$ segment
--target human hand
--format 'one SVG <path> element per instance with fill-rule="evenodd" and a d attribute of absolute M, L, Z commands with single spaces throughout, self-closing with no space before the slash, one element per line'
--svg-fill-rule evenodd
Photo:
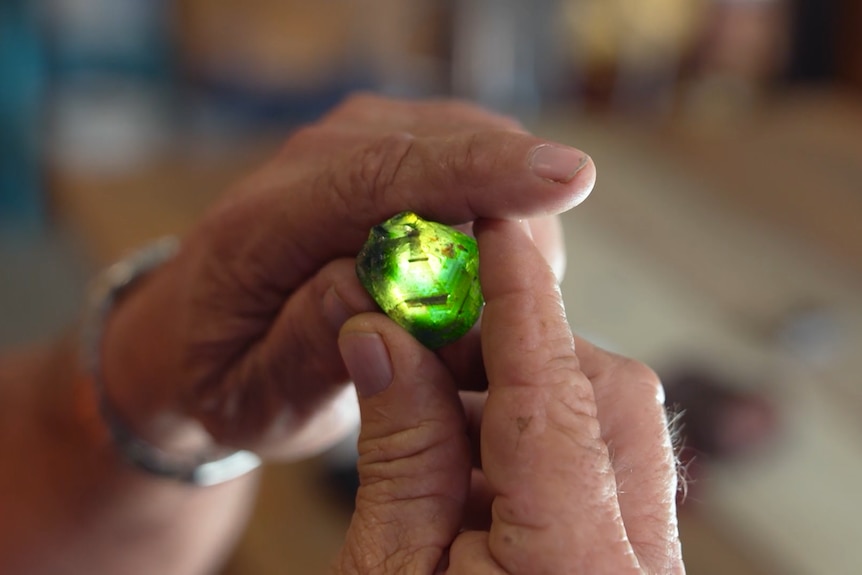
<path fill-rule="evenodd" d="M 362 416 L 357 507 L 335 570 L 342 574 L 434 573 L 505 574 L 678 574 L 684 572 L 677 533 L 675 502 L 677 478 L 660 381 L 645 365 L 606 352 L 571 334 L 553 273 L 542 259 L 523 225 L 494 219 L 476 223 L 480 254 L 480 276 L 486 300 L 481 332 L 488 393 L 460 392 L 454 373 L 437 357 L 382 314 L 363 314 L 349 320 L 341 331 L 340 348 L 359 393 Z"/>
<path fill-rule="evenodd" d="M 534 218 L 537 242 L 557 269 L 561 267 L 562 247 L 555 215 L 577 204 L 589 193 L 595 178 L 595 168 L 584 153 L 548 143 L 525 132 L 516 122 L 459 102 L 406 103 L 369 96 L 354 97 L 318 122 L 295 133 L 274 160 L 224 197 L 186 238 L 177 257 L 142 281 L 115 309 L 108 326 L 103 349 L 103 375 L 111 398 L 140 435 L 163 447 L 186 442 L 186 428 L 202 424 L 217 443 L 284 457 L 299 457 L 334 443 L 355 425 L 355 402 L 336 343 L 340 325 L 352 314 L 378 309 L 355 278 L 354 258 L 372 225 L 408 208 L 432 220 L 465 225 L 479 217 Z M 444 351 L 455 371 L 481 370 L 476 334 Z"/>

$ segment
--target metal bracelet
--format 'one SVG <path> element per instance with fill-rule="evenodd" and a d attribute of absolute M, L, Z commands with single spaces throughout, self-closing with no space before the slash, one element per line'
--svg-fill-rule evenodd
<path fill-rule="evenodd" d="M 199 486 L 215 485 L 241 476 L 260 466 L 261 461 L 255 453 L 243 450 L 212 450 L 194 455 L 182 456 L 165 452 L 136 436 L 110 400 L 102 375 L 101 346 L 106 319 L 120 296 L 139 279 L 175 255 L 180 244 L 174 236 L 158 240 L 109 267 L 95 279 L 91 288 L 81 334 L 83 362 L 91 374 L 101 415 L 118 450 L 124 458 L 136 468 L 153 475 Z"/>

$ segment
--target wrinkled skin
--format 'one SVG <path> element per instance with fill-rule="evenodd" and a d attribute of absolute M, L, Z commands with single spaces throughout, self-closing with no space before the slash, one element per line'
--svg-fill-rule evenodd
<path fill-rule="evenodd" d="M 487 392 L 459 393 L 456 376 L 446 365 L 381 314 L 365 314 L 350 320 L 340 334 L 343 353 L 359 389 L 362 414 L 359 469 L 361 481 L 356 510 L 339 563 L 338 573 L 467 573 L 471 574 L 646 573 L 683 573 L 674 512 L 675 467 L 662 404 L 663 394 L 656 375 L 642 364 L 609 354 L 571 335 L 554 275 L 521 225 L 494 220 L 476 224 L 481 253 L 481 276 L 487 301 L 481 329 L 482 346 L 489 385 Z M 381 391 L 379 382 L 369 382 L 368 357 L 379 357 L 366 346 L 376 335 L 384 344 L 392 365 L 390 385 Z M 512 275 L 512 265 L 525 272 Z"/>
<path fill-rule="evenodd" d="M 535 151 L 549 143 L 526 132 L 517 122 L 460 102 L 409 103 L 358 95 L 289 139 L 276 158 L 225 196 L 184 240 L 180 253 L 126 297 L 111 319 L 103 351 L 105 381 L 118 383 L 108 389 L 142 435 L 167 449 L 189 442 L 188 429 L 201 425 L 218 444 L 253 449 L 269 458 L 300 458 L 334 444 L 356 425 L 356 400 L 349 381 L 358 381 L 362 420 L 358 507 L 335 570 L 345 573 L 682 573 L 674 504 L 676 474 L 658 378 L 642 364 L 609 354 L 571 335 L 557 286 L 564 260 L 557 214 L 580 204 L 595 184 L 595 166 L 588 160 L 569 176 L 552 179 L 531 172 Z M 354 259 L 371 226 L 404 209 L 476 232 L 482 254 L 480 275 L 487 302 L 481 325 L 460 341 L 432 354 L 377 311 L 355 276 Z M 391 377 L 369 384 L 378 391 L 366 394 L 369 364 L 383 366 L 389 358 Z M 370 354 L 365 343 L 378 337 L 385 356 Z"/>
<path fill-rule="evenodd" d="M 596 174 L 591 162 L 565 185 L 536 177 L 527 168 L 532 149 L 547 142 L 525 132 L 517 122 L 460 102 L 409 103 L 362 95 L 351 98 L 320 121 L 296 132 L 272 161 L 230 191 L 185 239 L 178 257 L 148 278 L 115 313 L 105 340 L 105 379 L 130 383 L 114 390 L 120 404 L 135 406 L 129 416 L 151 432 L 151 438 L 171 444 L 176 421 L 162 415 L 167 411 L 202 422 L 218 443 L 251 448 L 281 457 L 299 457 L 332 444 L 354 427 L 347 376 L 336 343 L 339 326 L 351 314 L 378 309 L 357 280 L 353 262 L 372 225 L 408 208 L 436 221 L 467 226 L 478 217 L 533 218 L 545 256 L 562 271 L 563 251 L 556 214 L 579 203 L 590 191 Z M 478 338 L 446 352 L 466 382 L 482 378 L 481 363 L 475 363 Z"/>

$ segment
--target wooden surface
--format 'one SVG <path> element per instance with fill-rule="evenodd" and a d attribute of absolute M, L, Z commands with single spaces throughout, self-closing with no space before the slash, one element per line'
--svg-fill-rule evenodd
<path fill-rule="evenodd" d="M 822 365 L 803 361 L 777 341 L 777 330 L 788 311 L 812 302 L 835 313 L 846 326 L 841 342 L 862 350 L 862 240 L 857 222 L 862 214 L 856 124 L 859 111 L 842 100 L 816 99 L 793 101 L 734 130 L 704 135 L 687 129 L 655 131 L 614 120 L 586 121 L 559 113 L 537 127 L 538 133 L 588 149 L 596 161 L 600 177 L 592 199 L 565 217 L 570 264 L 563 290 L 572 326 L 605 344 L 653 363 L 669 363 L 677 355 L 699 356 L 751 381 L 766 382 L 777 389 L 790 424 L 779 446 L 752 462 L 720 469 L 700 493 L 704 499 L 683 516 L 681 525 L 692 574 L 733 573 L 851 573 L 846 566 L 862 549 L 851 549 L 843 562 L 835 560 L 836 550 L 856 531 L 851 526 L 837 539 L 830 531 L 848 526 L 862 513 L 854 486 L 862 482 L 862 456 L 855 437 L 862 405 L 859 354 L 843 351 Z M 83 234 L 98 258 L 107 261 L 159 234 L 184 232 L 227 185 L 272 153 L 274 143 L 254 143 L 206 161 L 181 156 L 154 163 L 137 173 L 110 178 L 67 174 L 57 175 L 55 196 L 58 213 Z M 319 461 L 269 469 L 252 523 L 226 572 L 247 575 L 323 572 L 339 543 L 347 519 L 320 485 Z"/>

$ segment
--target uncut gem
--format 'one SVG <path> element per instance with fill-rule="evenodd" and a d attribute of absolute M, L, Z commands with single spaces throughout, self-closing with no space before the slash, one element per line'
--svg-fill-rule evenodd
<path fill-rule="evenodd" d="M 443 224 L 424 220 L 412 212 L 403 212 L 372 228 L 367 241 L 357 257 L 357 273 L 360 281 L 384 312 L 426 346 L 433 349 L 441 347 L 462 337 L 478 320 L 484 302 L 478 278 L 478 249 L 475 239 Z"/>

